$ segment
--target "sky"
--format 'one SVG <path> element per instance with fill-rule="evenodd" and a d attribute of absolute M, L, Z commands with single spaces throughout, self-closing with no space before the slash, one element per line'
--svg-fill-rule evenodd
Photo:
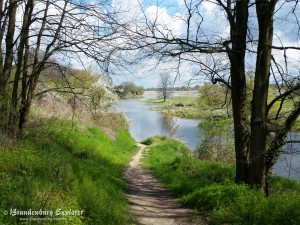
<path fill-rule="evenodd" d="M 123 12 L 122 17 L 124 21 L 134 21 L 143 27 L 142 21 L 147 17 L 148 21 L 160 24 L 169 30 L 175 37 L 186 37 L 187 26 L 185 21 L 187 17 L 187 12 L 184 6 L 184 0 L 169 0 L 165 1 L 145 0 L 112 0 L 112 5 L 116 7 L 121 12 Z M 201 75 L 199 67 L 194 64 L 181 62 L 178 75 L 178 61 L 170 59 L 163 63 L 158 64 L 158 58 L 148 58 L 145 60 L 141 61 L 136 65 L 129 65 L 127 73 L 121 70 L 112 75 L 115 84 L 125 81 L 131 81 L 146 88 L 151 87 L 157 87 L 159 84 L 159 73 L 169 73 L 177 86 L 186 85 L 191 81 L 189 85 L 200 85 L 207 80 L 205 76 Z M 197 16 L 193 16 L 190 29 L 196 31 L 196 25 L 203 19 L 202 27 L 205 32 L 205 37 L 211 41 L 216 37 L 224 40 L 228 39 L 230 28 L 222 10 L 211 1 L 204 1 L 199 8 L 199 14 L 203 17 Z M 276 13 L 274 16 L 275 21 L 274 26 L 274 40 L 273 44 L 277 46 L 295 46 L 299 47 L 299 36 L 295 16 L 300 14 L 299 6 L 296 10 L 294 14 L 290 13 L 292 5 L 283 1 L 279 1 Z M 273 54 L 277 62 L 284 64 L 286 58 L 289 63 L 289 69 L 285 72 L 299 76 L 299 71 L 298 66 L 300 62 L 300 50 L 287 50 L 285 59 L 283 51 L 278 51 L 274 50 Z M 251 6 L 250 11 L 249 26 L 254 39 L 257 39 L 257 24 L 255 16 L 255 8 Z M 249 68 L 254 68 L 256 55 L 252 54 L 247 54 L 246 66 Z M 198 60 L 206 61 L 208 60 L 206 55 L 197 55 Z M 133 57 L 134 53 L 125 53 L 127 58 Z M 219 62 L 226 64 L 227 61 L 224 56 Z M 169 33 L 164 30 L 165 34 Z M 200 1 L 192 1 L 195 3 Z"/>
<path fill-rule="evenodd" d="M 181 61 L 180 64 L 176 58 L 165 58 L 162 60 L 157 56 L 152 58 L 148 57 L 137 61 L 137 57 L 141 57 L 138 50 L 126 51 L 112 52 L 109 75 L 115 85 L 119 84 L 125 81 L 131 81 L 146 88 L 159 86 L 161 73 L 169 73 L 176 86 L 189 85 L 200 85 L 208 80 L 198 64 Z M 187 35 L 187 24 L 188 12 L 185 7 L 184 0 L 110 0 L 110 9 L 113 9 L 119 13 L 113 18 L 124 23 L 129 30 L 147 31 L 149 35 L 149 30 L 146 26 L 146 19 L 149 25 L 156 23 L 158 29 L 155 31 L 158 36 L 167 35 L 172 35 L 176 38 L 185 38 Z M 197 27 L 200 23 L 202 29 L 198 36 L 201 41 L 214 41 L 218 42 L 228 40 L 230 28 L 224 12 L 220 7 L 213 3 L 217 0 L 186 0 L 194 5 L 201 2 L 197 10 L 193 12 L 189 29 L 191 34 L 190 38 L 195 39 Z M 300 47 L 299 40 L 300 31 L 299 30 L 300 18 L 296 18 L 296 15 L 300 15 L 300 6 L 298 6 L 293 14 L 293 4 L 283 0 L 279 0 L 274 18 L 274 45 L 279 46 L 293 46 Z M 295 49 L 284 52 L 276 50 L 272 53 L 278 63 L 282 64 L 282 69 L 287 74 L 299 77 L 300 51 Z M 93 59 L 89 59 L 80 53 L 69 60 L 68 53 L 64 53 L 67 55 L 57 55 L 59 62 L 70 61 L 70 66 L 77 68 L 90 68 L 97 69 Z M 219 70 L 224 70 L 228 62 L 226 55 L 211 56 L 204 54 L 194 54 L 190 55 L 185 55 L 186 58 L 203 62 L 212 66 L 217 59 L 217 66 Z M 255 16 L 255 8 L 253 5 L 250 9 L 249 27 L 253 40 L 257 39 L 257 22 Z M 93 16 L 78 12 L 78 17 L 83 17 L 88 26 L 92 25 L 99 26 L 104 25 L 104 22 Z M 113 45 L 121 46 L 132 41 L 129 37 L 120 37 L 117 31 L 115 38 L 110 44 Z M 86 30 L 83 33 L 80 29 L 74 30 L 69 31 L 78 39 L 84 39 L 94 34 Z M 103 56 L 106 56 L 111 50 L 109 45 L 105 42 L 99 42 L 92 47 L 96 49 L 106 49 Z M 246 63 L 247 68 L 254 68 L 256 55 L 248 53 Z M 52 7 L 49 13 L 54 17 L 57 13 L 59 19 L 59 11 L 57 7 Z M 18 13 L 18 21 L 22 20 L 22 13 Z M 283 66 L 286 60 L 289 64 L 288 67 Z M 104 10 L 100 5 L 96 11 Z M 251 43 L 247 46 L 255 50 L 256 45 L 252 48 Z M 63 4 L 63 1 L 58 1 L 57 4 Z M 104 0 L 95 0 L 95 4 L 99 1 L 106 1 Z M 40 5 L 36 10 L 44 6 Z M 131 63 L 136 60 L 138 63 Z M 122 27 L 116 31 L 124 29 Z M 159 30 L 162 34 L 157 34 Z M 99 54 L 99 58 L 104 57 Z"/>
<path fill-rule="evenodd" d="M 142 60 L 136 60 L 140 56 L 138 50 L 133 51 L 128 51 L 112 52 L 109 74 L 114 86 L 126 81 L 133 82 L 146 88 L 154 87 L 158 87 L 160 82 L 160 74 L 164 73 L 168 73 L 176 86 L 190 85 L 191 86 L 200 85 L 209 80 L 201 70 L 199 64 L 182 61 L 179 63 L 176 58 L 165 58 L 162 60 L 156 56 L 151 58 L 149 57 Z M 145 17 L 149 25 L 156 23 L 161 31 L 161 35 L 168 35 L 172 34 L 174 37 L 183 38 L 187 36 L 187 22 L 188 14 L 183 0 L 110 0 L 110 6 L 119 13 L 113 18 L 124 23 L 128 29 L 142 31 L 147 30 L 145 24 Z M 202 0 L 198 10 L 193 12 L 190 29 L 192 35 L 191 39 L 195 38 L 197 26 L 200 24 L 203 32 L 199 32 L 200 40 L 207 41 L 224 41 L 229 39 L 229 34 L 230 28 L 227 20 L 224 11 L 214 3 L 217 0 Z M 299 31 L 295 15 L 300 15 L 299 5 L 296 9 L 294 14 L 290 13 L 293 9 L 291 3 L 281 0 L 279 0 L 276 13 L 274 16 L 275 23 L 274 34 L 274 45 L 279 46 L 295 46 L 300 47 L 299 40 Z M 283 65 L 282 69 L 287 74 L 299 75 L 300 55 L 300 50 L 286 50 L 286 58 L 283 51 L 272 51 L 276 61 Z M 185 55 L 186 58 L 203 62 L 211 66 L 217 61 L 217 66 L 220 71 L 225 69 L 228 62 L 226 55 L 210 56 L 203 54 L 194 54 L 189 56 Z M 90 68 L 98 70 L 94 60 L 89 59 L 82 54 L 78 54 L 77 59 L 73 58 L 70 62 L 70 65 L 76 68 Z M 255 16 L 255 8 L 253 5 L 250 9 L 249 28 L 254 39 L 257 39 L 257 24 Z M 121 46 L 133 40 L 129 38 L 116 37 L 111 44 Z M 256 55 L 248 53 L 246 63 L 247 68 L 254 68 Z M 103 25 L 104 23 L 90 16 L 85 17 L 87 24 Z M 80 29 L 75 35 L 83 39 L 92 34 L 88 33 L 80 33 Z M 199 0 L 186 0 L 194 5 L 200 2 Z M 107 46 L 99 42 L 98 50 Z M 285 68 L 284 64 L 286 59 L 289 63 L 289 67 Z M 94 0 L 95 4 L 102 0 Z M 66 59 L 62 55 L 61 62 Z M 57 10 L 53 9 L 53 15 Z M 251 49 L 251 43 L 247 46 Z"/>
<path fill-rule="evenodd" d="M 183 11 L 183 1 L 181 0 L 158 1 L 148 0 L 141 1 L 137 0 L 113 0 L 111 5 L 115 5 L 118 10 L 124 12 L 122 19 L 129 21 L 135 21 L 136 20 L 140 22 L 145 20 L 145 16 L 151 22 L 157 19 L 157 23 L 165 26 L 176 36 L 180 37 L 186 34 L 186 24 L 184 20 L 186 16 Z M 172 78 L 176 86 L 189 85 L 194 86 L 204 82 L 206 80 L 202 77 L 195 77 L 195 75 L 198 71 L 195 66 L 194 66 L 189 63 L 182 62 L 178 72 L 178 61 L 170 59 L 163 63 L 158 64 L 158 58 L 150 58 L 138 62 L 138 65 L 130 66 L 129 73 L 115 73 L 119 75 L 112 75 L 113 79 L 115 83 L 120 83 L 124 81 L 131 81 L 146 88 L 159 86 L 160 78 L 159 74 L 164 73 L 168 73 Z M 219 28 L 222 21 L 216 21 L 216 11 L 214 11 L 215 6 L 209 2 L 205 2 L 203 5 L 202 13 L 210 27 L 214 27 L 211 32 L 215 32 L 216 30 L 220 30 L 219 33 L 223 33 L 223 30 Z M 127 58 L 130 53 L 125 53 Z M 140 26 L 144 26 L 141 23 Z"/>

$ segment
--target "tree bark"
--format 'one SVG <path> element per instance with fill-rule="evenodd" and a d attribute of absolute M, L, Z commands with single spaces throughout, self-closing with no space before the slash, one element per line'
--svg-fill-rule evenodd
<path fill-rule="evenodd" d="M 10 134 L 14 137 L 17 133 L 19 128 L 18 127 L 20 116 L 18 107 L 19 101 L 19 84 L 21 76 L 23 78 L 22 79 L 27 76 L 27 69 L 29 56 L 24 53 L 26 51 L 28 52 L 28 42 L 29 30 L 31 23 L 31 19 L 34 6 L 35 2 L 34 0 L 29 0 L 26 4 L 23 17 L 23 22 L 21 31 L 20 35 L 20 39 L 17 52 L 17 57 L 16 70 L 13 84 L 12 97 L 11 95 L 12 103 L 12 107 L 10 111 L 9 122 L 9 126 Z M 25 51 L 26 46 L 27 48 Z"/>
<path fill-rule="evenodd" d="M 263 0 L 256 1 L 256 10 L 259 28 L 259 37 L 257 51 L 255 78 L 252 101 L 251 120 L 250 156 L 249 167 L 249 178 L 247 184 L 258 187 L 265 188 L 267 175 L 265 169 L 266 140 L 267 138 L 267 106 L 269 83 L 271 59 L 271 48 L 273 37 L 273 16 L 275 5 L 275 1 Z"/>
<path fill-rule="evenodd" d="M 247 181 L 248 173 L 248 154 L 249 132 L 248 128 L 249 124 L 247 116 L 246 106 L 247 94 L 245 71 L 245 60 L 246 44 L 246 40 L 248 17 L 248 6 L 246 0 L 241 0 L 236 3 L 236 18 L 235 23 L 231 22 L 231 34 L 232 48 L 229 52 L 229 57 L 231 64 L 231 82 L 233 115 L 234 125 L 235 150 L 236 154 L 236 174 L 235 181 L 238 183 L 242 183 Z"/>
<path fill-rule="evenodd" d="M 15 0 L 11 0 L 9 1 L 8 12 L 8 24 L 5 42 L 6 50 L 4 64 L 2 73 L 0 77 L 0 88 L 1 96 L 6 94 L 8 81 L 11 74 L 13 59 L 14 38 L 15 30 L 16 11 L 17 9 L 17 1 Z"/>
<path fill-rule="evenodd" d="M 12 72 L 13 56 L 14 41 L 15 27 L 16 16 L 17 6 L 17 0 L 9 0 L 7 11 L 7 13 L 3 22 L 0 33 L 2 42 L 3 36 L 5 34 L 5 49 L 5 53 L 4 55 L 2 51 L 2 47 L 0 52 L 1 56 L 1 62 L 0 69 L 1 67 L 0 76 L 0 125 L 0 129 L 4 130 L 8 130 L 8 122 L 11 103 L 9 98 L 8 89 L 8 82 Z M 1 8 L 1 17 L 3 18 L 4 14 Z M 6 34 L 4 33 L 6 28 Z M 5 60 L 3 57 L 5 54 Z"/>

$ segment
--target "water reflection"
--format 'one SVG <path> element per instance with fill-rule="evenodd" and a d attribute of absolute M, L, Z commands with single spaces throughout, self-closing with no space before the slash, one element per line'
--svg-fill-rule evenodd
<path fill-rule="evenodd" d="M 165 136 L 169 134 L 168 127 L 164 124 L 162 115 L 160 112 L 147 109 L 151 106 L 151 104 L 142 102 L 132 99 L 127 99 L 125 100 L 121 100 L 119 107 L 120 111 L 124 112 L 125 116 L 130 120 L 130 132 L 132 136 L 135 140 L 140 141 L 152 136 L 159 135 Z M 175 138 L 179 138 L 179 139 L 187 144 L 191 149 L 195 149 L 200 141 L 201 132 L 198 132 L 197 126 L 200 120 L 194 120 L 178 118 L 175 117 L 176 123 L 179 126 L 175 134 Z"/>
<path fill-rule="evenodd" d="M 273 170 L 274 174 L 280 175 L 281 176 L 295 179 L 300 180 L 300 144 L 298 143 L 294 143 L 292 144 L 288 144 L 283 147 L 283 152 L 286 152 L 280 156 L 277 162 L 274 166 Z M 300 134 L 298 133 L 290 133 L 287 138 L 287 140 L 300 140 Z"/>
<path fill-rule="evenodd" d="M 168 130 L 167 126 L 163 123 L 163 117 L 161 113 L 157 111 L 149 110 L 151 104 L 138 101 L 134 99 L 128 99 L 126 100 L 121 100 L 118 110 L 124 112 L 125 116 L 131 121 L 130 126 L 130 132 L 132 136 L 135 140 L 140 141 L 147 139 L 149 137 L 157 135 L 162 135 L 160 136 L 168 135 Z M 300 147 L 300 143 L 297 144 L 293 144 L 292 148 L 286 150 L 290 151 L 288 152 L 294 151 L 292 152 L 298 151 L 298 154 L 282 154 L 273 169 L 273 172 L 278 175 L 295 179 L 300 180 L 300 157 L 299 153 Z M 179 125 L 174 137 L 178 138 L 185 143 L 189 147 L 194 150 L 201 141 L 201 137 L 203 136 L 203 133 L 197 126 L 200 121 L 196 120 L 177 118 L 175 116 L 176 124 Z M 300 133 L 294 133 L 289 136 L 289 140 L 300 140 Z"/>

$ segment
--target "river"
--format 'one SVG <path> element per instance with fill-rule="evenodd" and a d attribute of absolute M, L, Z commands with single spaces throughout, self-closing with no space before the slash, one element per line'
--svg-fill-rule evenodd
<path fill-rule="evenodd" d="M 148 110 L 151 104 L 143 102 L 138 101 L 134 99 L 128 99 L 124 100 L 121 100 L 119 107 L 120 109 L 130 121 L 130 131 L 131 135 L 135 140 L 140 141 L 147 139 L 149 137 L 157 135 L 163 136 L 168 134 L 169 132 L 167 127 L 163 121 L 162 113 L 152 110 Z M 200 121 L 198 120 L 185 119 L 174 117 L 175 121 L 178 126 L 174 137 L 179 139 L 183 142 L 189 147 L 194 150 L 201 141 L 202 132 L 197 127 Z"/>
<path fill-rule="evenodd" d="M 169 131 L 163 120 L 163 114 L 157 111 L 149 110 L 151 104 L 135 100 L 136 99 L 128 99 L 124 100 L 121 100 L 119 105 L 118 110 L 124 113 L 126 117 L 130 120 L 130 133 L 135 140 L 140 141 L 147 139 L 149 137 L 157 135 L 167 135 Z M 295 152 L 292 154 L 282 154 L 272 171 L 277 175 L 300 180 L 300 144 L 296 143 L 291 146 L 289 145 L 284 148 L 288 152 Z M 198 128 L 199 120 L 185 119 L 174 117 L 174 119 L 178 127 L 175 134 L 175 138 L 179 139 L 187 145 L 191 150 L 195 150 L 198 144 L 201 143 L 201 139 L 203 136 L 203 132 Z M 300 140 L 300 133 L 291 133 L 288 138 L 292 140 Z"/>

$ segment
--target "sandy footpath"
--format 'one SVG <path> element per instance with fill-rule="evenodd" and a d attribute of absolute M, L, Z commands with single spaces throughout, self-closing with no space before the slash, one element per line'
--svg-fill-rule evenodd
<path fill-rule="evenodd" d="M 135 223 L 142 225 L 183 225 L 206 224 L 199 216 L 197 211 L 185 208 L 181 206 L 176 198 L 172 197 L 169 191 L 162 187 L 158 180 L 153 177 L 150 172 L 140 167 L 139 164 L 141 158 L 143 154 L 147 154 L 146 146 L 139 144 L 140 150 L 134 157 L 129 167 L 124 174 L 127 184 L 126 196 L 130 203 L 130 213 L 136 217 Z"/>

